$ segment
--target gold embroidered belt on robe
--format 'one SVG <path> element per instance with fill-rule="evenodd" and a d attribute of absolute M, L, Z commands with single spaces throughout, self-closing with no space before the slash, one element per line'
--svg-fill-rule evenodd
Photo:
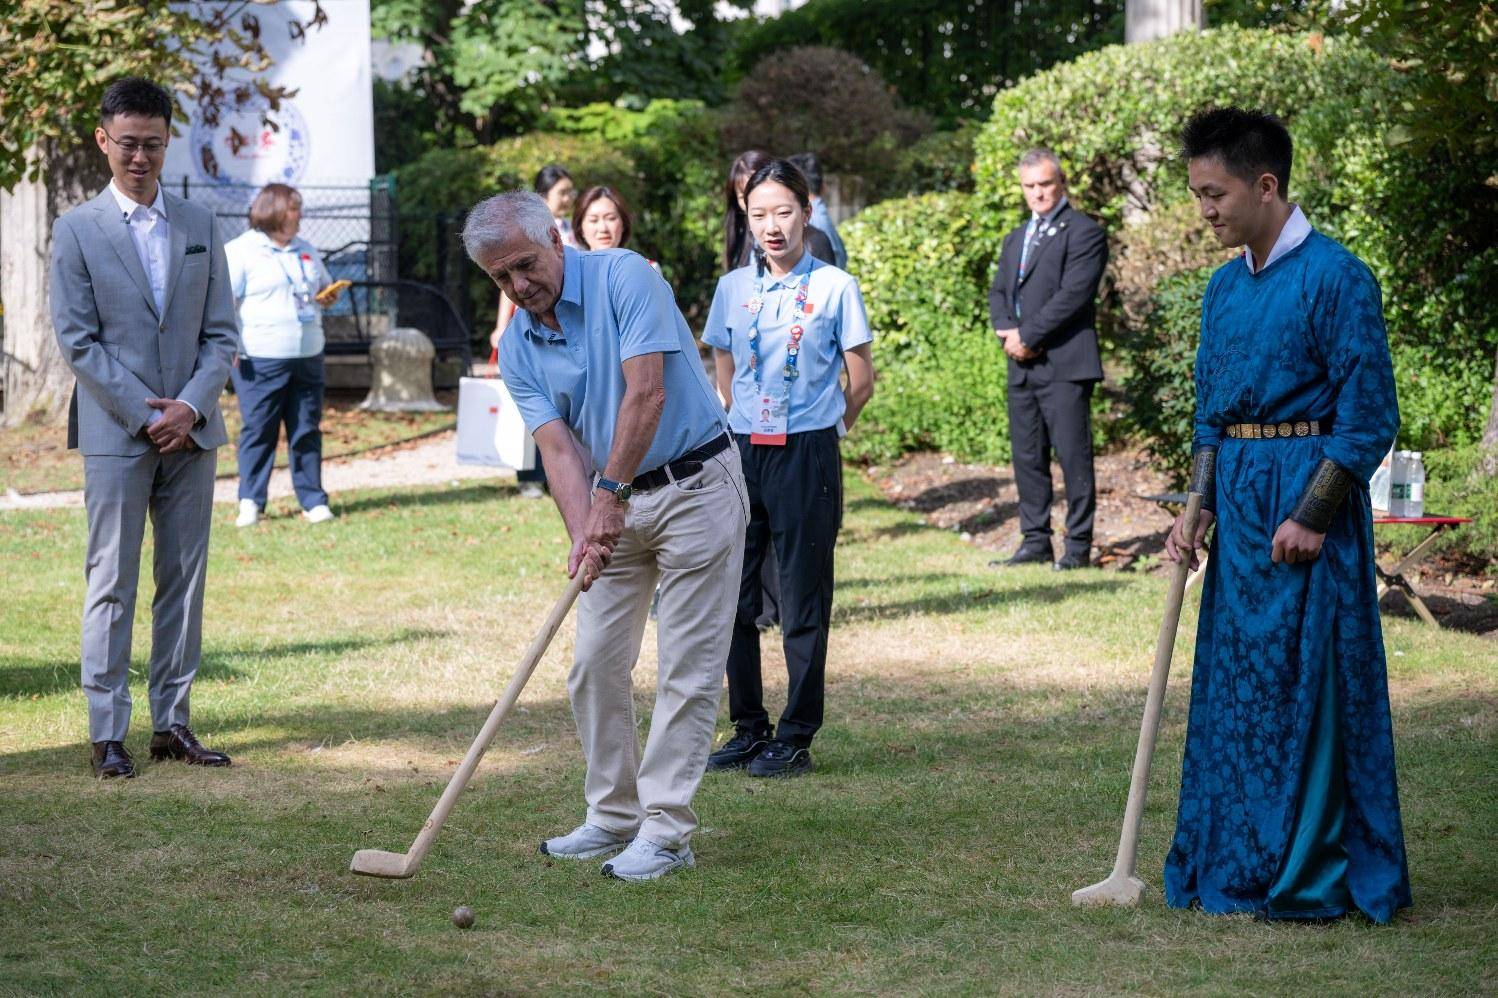
<path fill-rule="evenodd" d="M 1324 421 L 1312 420 L 1300 420 L 1275 423 L 1244 423 L 1228 425 L 1225 430 L 1227 436 L 1236 439 L 1269 439 L 1323 435 L 1330 432 L 1330 424 Z"/>

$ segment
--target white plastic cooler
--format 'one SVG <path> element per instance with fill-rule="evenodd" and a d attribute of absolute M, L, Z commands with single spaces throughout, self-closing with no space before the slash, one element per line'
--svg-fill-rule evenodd
<path fill-rule="evenodd" d="M 464 377 L 460 380 L 456 442 L 458 464 L 509 468 L 517 470 L 532 470 L 537 462 L 535 444 L 502 380 Z"/>

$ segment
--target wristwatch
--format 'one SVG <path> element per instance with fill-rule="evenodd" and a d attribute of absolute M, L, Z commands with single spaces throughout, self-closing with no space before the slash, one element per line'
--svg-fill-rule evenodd
<path fill-rule="evenodd" d="M 600 476 L 595 483 L 595 488 L 602 489 L 611 492 L 620 503 L 628 503 L 633 491 L 631 483 L 622 483 Z"/>

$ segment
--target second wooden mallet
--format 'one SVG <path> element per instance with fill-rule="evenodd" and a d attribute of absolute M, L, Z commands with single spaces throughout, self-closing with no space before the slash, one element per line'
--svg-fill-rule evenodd
<path fill-rule="evenodd" d="M 353 857 L 350 868 L 355 874 L 392 879 L 410 878 L 417 871 L 460 794 L 464 789 L 497 731 L 542 657 L 581 590 L 583 574 L 581 567 L 551 611 L 542 628 L 531 644 L 503 695 L 496 704 L 441 797 L 407 852 L 397 853 L 374 849 L 358 850 Z"/>
<path fill-rule="evenodd" d="M 1191 572 L 1190 557 L 1175 564 L 1159 635 L 1134 764 L 1120 839 L 1113 870 L 1104 881 L 1075 890 L 1070 897 L 1075 906 L 1135 906 L 1147 887 L 1136 874 L 1138 840 L 1166 688 L 1187 580 Z M 1194 538 L 1204 495 L 1213 488 L 1214 452 L 1204 451 L 1198 454 L 1183 522 L 1184 536 Z"/>

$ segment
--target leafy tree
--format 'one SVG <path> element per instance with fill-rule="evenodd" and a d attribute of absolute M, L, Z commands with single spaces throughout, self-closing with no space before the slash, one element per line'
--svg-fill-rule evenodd
<path fill-rule="evenodd" d="M 1493 250 L 1493 234 L 1498 231 L 1498 64 L 1493 57 L 1498 35 L 1498 1 L 1483 0 L 1351 0 L 1337 13 L 1341 24 L 1388 58 L 1393 69 L 1408 77 L 1410 85 L 1385 141 L 1430 155 L 1433 169 L 1456 173 L 1467 181 L 1462 197 L 1470 224 L 1452 249 L 1458 256 Z M 1489 476 L 1498 476 L 1498 362 L 1495 358 L 1492 400 L 1481 443 L 1480 471 Z"/>
<path fill-rule="evenodd" d="M 191 9 L 118 0 L 8 0 L 0 17 L 0 80 L 5 80 L 0 109 L 0 214 L 5 220 L 0 296 L 6 307 L 4 337 L 4 423 L 13 424 L 34 415 L 44 418 L 58 416 L 66 404 L 71 376 L 54 344 L 47 303 L 51 224 L 60 213 L 102 186 L 107 176 L 91 137 L 103 91 L 111 81 L 125 75 L 145 75 L 168 83 L 212 120 L 221 109 L 264 99 L 269 117 L 290 93 L 255 77 L 270 66 L 256 9 L 276 0 L 238 0 Z M 316 1 L 308 19 L 290 22 L 294 35 L 321 28 L 328 16 Z"/>
<path fill-rule="evenodd" d="M 746 73 L 772 53 L 807 45 L 835 46 L 853 53 L 887 81 L 907 104 L 934 117 L 945 128 L 962 118 L 986 118 L 996 92 L 1038 71 L 1092 49 L 1123 40 L 1124 0 L 880 0 L 812 0 L 804 6 L 765 22 L 744 35 L 734 54 L 735 71 Z"/>
<path fill-rule="evenodd" d="M 896 166 L 898 152 L 929 130 L 924 119 L 903 109 L 880 76 L 856 56 L 835 48 L 808 46 L 769 55 L 739 82 L 733 103 L 727 108 L 723 139 L 731 150 L 759 148 L 781 155 L 814 150 L 828 173 L 853 174 L 879 188 Z"/>

